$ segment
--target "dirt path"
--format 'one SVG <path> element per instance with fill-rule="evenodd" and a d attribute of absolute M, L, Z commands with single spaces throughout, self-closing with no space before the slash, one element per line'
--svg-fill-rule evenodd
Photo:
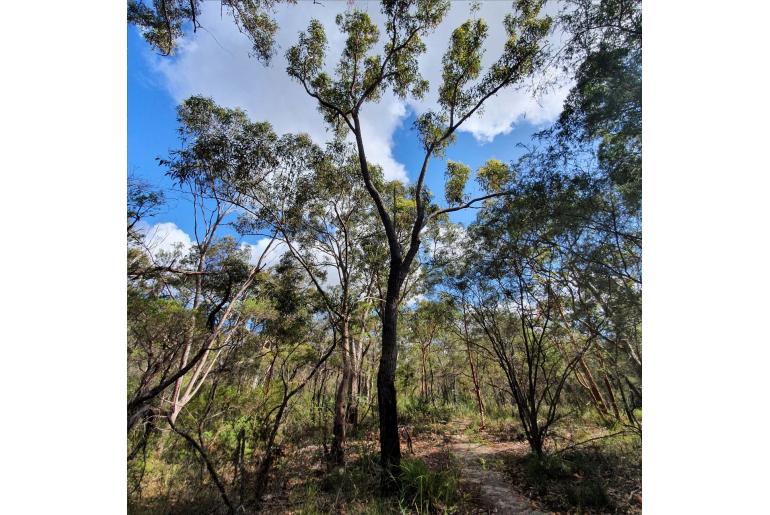
<path fill-rule="evenodd" d="M 509 477 L 502 472 L 494 470 L 494 462 L 498 459 L 500 451 L 489 445 L 468 442 L 464 436 L 452 435 L 447 446 L 457 458 L 462 468 L 461 481 L 466 487 L 478 492 L 479 500 L 491 513 L 500 514 L 519 514 L 542 515 L 546 514 L 533 508 L 529 500 L 515 490 Z"/>

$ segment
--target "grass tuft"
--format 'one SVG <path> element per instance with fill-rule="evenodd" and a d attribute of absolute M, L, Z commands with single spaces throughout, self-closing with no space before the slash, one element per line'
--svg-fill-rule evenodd
<path fill-rule="evenodd" d="M 420 459 L 410 458 L 404 458 L 401 464 L 402 473 L 401 478 L 400 504 L 403 509 L 412 510 L 417 513 L 424 514 L 449 514 L 457 512 L 459 499 L 459 471 L 454 465 L 441 470 L 430 470 L 426 463 Z"/>

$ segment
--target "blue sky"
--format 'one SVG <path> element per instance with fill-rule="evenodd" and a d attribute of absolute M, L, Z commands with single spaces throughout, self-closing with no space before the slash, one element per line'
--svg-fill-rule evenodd
<path fill-rule="evenodd" d="M 459 133 L 456 142 L 448 149 L 444 158 L 431 160 L 426 178 L 426 184 L 434 196 L 434 200 L 443 203 L 444 177 L 447 160 L 458 161 L 467 165 L 474 171 L 492 157 L 505 162 L 513 161 L 522 154 L 522 149 L 517 147 L 517 143 L 530 141 L 531 136 L 536 129 L 530 124 L 525 122 L 520 124 L 509 134 L 497 136 L 490 142 L 479 143 L 470 133 Z M 415 182 L 424 157 L 424 153 L 412 127 L 414 114 L 405 119 L 401 127 L 396 130 L 393 137 L 394 145 L 393 153 L 396 160 L 405 165 L 410 181 Z M 449 214 L 452 222 L 470 223 L 475 217 L 475 209 L 468 209 Z M 473 180 L 469 180 L 465 192 L 472 196 L 482 195 Z"/>
<path fill-rule="evenodd" d="M 169 150 L 178 146 L 176 112 L 176 102 L 159 81 L 157 75 L 147 62 L 147 45 L 131 26 L 128 31 L 128 97 L 127 102 L 128 172 L 142 178 L 151 184 L 170 191 L 174 184 L 165 175 L 163 170 L 156 161 L 156 157 L 167 157 Z M 189 204 L 182 198 L 168 191 L 167 195 L 170 201 L 160 213 L 148 220 L 149 223 L 172 222 L 190 235 L 193 230 Z"/>
<path fill-rule="evenodd" d="M 327 9 L 301 13 L 283 7 L 275 14 L 281 28 L 278 35 L 279 53 L 272 66 L 264 67 L 248 57 L 248 41 L 233 26 L 232 20 L 205 9 L 200 19 L 206 29 L 190 35 L 181 42 L 178 56 L 160 57 L 150 49 L 133 26 L 128 29 L 128 171 L 165 190 L 169 203 L 161 212 L 146 221 L 149 225 L 164 224 L 190 235 L 193 231 L 192 208 L 183 196 L 172 191 L 172 184 L 156 161 L 156 157 L 167 157 L 169 150 L 178 146 L 175 108 L 179 102 L 193 94 L 203 94 L 228 107 L 242 107 L 253 119 L 270 121 L 278 132 L 308 132 L 317 142 L 326 137 L 324 126 L 312 102 L 298 85 L 286 78 L 282 54 L 306 25 L 311 16 L 318 17 L 330 28 L 336 10 L 345 9 L 346 3 L 340 2 Z M 362 118 L 368 138 L 367 157 L 385 167 L 386 177 L 414 181 L 423 157 L 412 123 L 416 113 L 435 106 L 435 89 L 440 78 L 440 59 L 452 29 L 468 17 L 466 2 L 454 4 L 444 25 L 426 41 L 429 50 L 420 64 L 424 76 L 430 80 L 433 88 L 425 100 L 406 103 L 387 95 L 379 104 L 367 106 Z M 463 162 L 475 170 L 488 159 L 495 158 L 507 162 L 515 160 L 523 151 L 516 144 L 529 142 L 533 132 L 549 124 L 559 112 L 566 91 L 566 87 L 534 101 L 526 92 L 505 91 L 489 102 L 482 116 L 469 120 L 444 158 Z M 480 13 L 491 24 L 484 65 L 499 55 L 505 40 L 504 31 L 495 24 L 510 8 L 507 2 L 485 2 Z M 426 183 L 439 202 L 443 202 L 444 159 L 432 159 Z M 339 35 L 329 30 L 329 66 L 333 66 L 335 51 L 343 43 Z M 452 221 L 468 224 L 475 216 L 474 209 L 452 214 Z M 465 192 L 473 195 L 476 183 L 471 179 Z"/>

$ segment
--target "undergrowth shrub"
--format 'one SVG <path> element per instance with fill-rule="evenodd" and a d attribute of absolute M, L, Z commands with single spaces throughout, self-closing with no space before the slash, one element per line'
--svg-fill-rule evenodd
<path fill-rule="evenodd" d="M 611 503 L 605 486 L 603 482 L 597 479 L 589 479 L 567 487 L 567 496 L 571 505 L 575 506 L 579 509 L 586 508 L 602 508 L 610 506 Z"/>
<path fill-rule="evenodd" d="M 529 455 L 525 462 L 526 481 L 540 496 L 547 495 L 562 509 L 576 510 L 581 512 L 587 509 L 614 510 L 616 506 L 615 501 L 610 494 L 607 485 L 613 471 L 620 470 L 621 455 L 617 453 L 604 440 L 602 448 L 580 449 L 559 455 L 546 455 L 539 457 L 533 454 Z"/>
<path fill-rule="evenodd" d="M 537 484 L 549 480 L 569 478 L 572 473 L 572 468 L 570 464 L 556 456 L 550 455 L 537 456 L 536 454 L 531 454 L 527 457 L 526 464 L 526 472 L 530 481 Z"/>
<path fill-rule="evenodd" d="M 456 513 L 459 500 L 459 472 L 456 466 L 450 466 L 444 469 L 432 471 L 423 460 L 412 458 L 403 458 L 401 464 L 401 481 L 400 504 L 403 509 L 413 510 L 417 513 L 424 514 L 445 514 Z"/>
<path fill-rule="evenodd" d="M 428 430 L 430 424 L 445 423 L 449 420 L 458 416 L 457 407 L 452 405 L 442 404 L 434 404 L 422 398 L 408 398 L 400 403 L 399 416 L 400 423 L 414 426 L 415 431 Z"/>

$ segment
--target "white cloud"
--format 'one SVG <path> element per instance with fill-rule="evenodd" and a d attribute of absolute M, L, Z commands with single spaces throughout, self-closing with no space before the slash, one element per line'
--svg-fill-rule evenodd
<path fill-rule="evenodd" d="M 483 142 L 492 141 L 496 136 L 510 133 L 516 124 L 525 119 L 534 125 L 541 125 L 554 121 L 561 111 L 563 102 L 569 90 L 570 85 L 564 85 L 534 99 L 529 91 L 506 88 L 485 102 L 483 109 L 470 118 L 458 130 L 472 134 L 476 140 Z M 431 82 L 433 95 L 429 93 L 423 100 L 412 102 L 417 113 L 437 108 L 435 92 L 441 81 L 443 55 L 449 43 L 453 30 L 471 17 L 470 10 L 472 2 L 454 2 L 443 23 L 426 40 L 427 50 L 420 63 L 422 73 Z M 508 37 L 502 23 L 505 15 L 512 12 L 511 6 L 512 2 L 502 1 L 488 1 L 482 2 L 477 16 L 487 21 L 488 35 L 484 45 L 485 51 L 482 57 L 482 74 L 502 53 Z M 553 17 L 557 8 L 556 4 L 550 3 L 543 11 Z M 558 34 L 551 37 L 551 43 L 559 44 L 562 35 Z"/>
<path fill-rule="evenodd" d="M 403 164 L 396 161 L 392 154 L 392 141 L 393 135 L 397 128 L 402 125 L 403 120 L 407 113 L 406 105 L 389 95 L 380 102 L 367 106 L 366 113 L 361 117 L 362 133 L 367 135 L 366 146 L 366 156 L 368 161 L 382 166 L 386 179 L 408 182 L 407 172 Z"/>
<path fill-rule="evenodd" d="M 140 228 L 140 231 L 144 233 L 144 243 L 148 250 L 154 255 L 162 251 L 171 253 L 180 248 L 184 252 L 191 248 L 192 241 L 189 235 L 171 222 L 159 223 L 152 226 Z"/>
<path fill-rule="evenodd" d="M 541 126 L 553 121 L 557 118 L 562 109 L 563 102 L 569 91 L 569 86 L 561 86 L 551 94 L 547 95 L 540 99 L 534 98 L 527 91 L 504 90 L 488 102 L 481 116 L 475 115 L 468 119 L 461 129 L 472 134 L 477 141 L 484 142 L 491 142 L 496 136 L 510 133 L 516 124 L 525 119 L 535 126 Z M 507 105 L 515 105 L 516 109 L 499 108 Z"/>
<path fill-rule="evenodd" d="M 413 309 L 421 302 L 427 300 L 427 296 L 423 294 L 417 294 L 409 297 L 406 301 L 406 306 L 411 309 Z"/>
<path fill-rule="evenodd" d="M 263 264 L 268 267 L 272 267 L 278 263 L 282 256 L 290 250 L 284 241 L 276 240 L 270 247 L 263 260 Z M 256 265 L 258 261 L 267 248 L 271 238 L 261 238 L 256 244 L 242 243 L 241 248 L 248 248 L 250 252 L 250 257 L 249 261 L 252 266 Z M 321 265 L 326 274 L 326 278 L 322 283 L 324 287 L 331 287 L 338 286 L 340 282 L 339 272 L 335 266 L 328 264 L 326 265 Z M 327 263 L 330 258 L 315 248 L 312 252 L 312 257 L 316 263 Z"/>
<path fill-rule="evenodd" d="M 266 254 L 265 251 L 272 240 L 269 238 L 262 238 L 255 244 L 243 243 L 241 248 L 248 248 L 250 252 L 250 257 L 249 262 L 253 267 L 257 264 L 261 256 L 265 253 L 263 260 L 263 266 L 271 267 L 278 263 L 285 252 L 288 250 L 286 246 L 283 242 L 276 240 L 272 244 Z"/>
<path fill-rule="evenodd" d="M 159 223 L 149 226 L 140 222 L 137 230 L 144 235 L 143 241 L 146 248 L 154 258 L 161 252 L 172 253 L 178 249 L 184 254 L 192 247 L 193 243 L 189 235 L 172 222 Z M 266 237 L 258 240 L 255 244 L 247 243 L 241 243 L 241 249 L 249 249 L 249 262 L 252 266 L 256 266 L 260 258 L 264 254 L 262 265 L 268 268 L 275 266 L 289 249 L 284 241 L 276 240 L 270 245 L 271 239 Z M 323 283 L 326 288 L 340 285 L 339 271 L 332 265 L 323 266 L 327 276 Z M 314 249 L 313 254 L 316 261 L 320 263 L 327 262 L 329 257 Z"/>
<path fill-rule="evenodd" d="M 468 241 L 468 233 L 466 227 L 461 224 L 455 224 L 453 223 L 446 226 L 440 227 L 438 231 L 438 237 L 429 239 L 431 245 L 426 245 L 424 250 L 432 259 L 449 260 L 457 260 L 462 258 Z"/>
<path fill-rule="evenodd" d="M 326 26 L 329 45 L 327 52 L 327 68 L 332 72 L 345 40 L 334 24 L 336 14 L 348 8 L 348 2 L 325 2 L 323 6 L 306 3 L 278 6 L 275 16 L 280 27 L 277 36 L 278 52 L 270 66 L 266 68 L 247 56 L 250 49 L 248 39 L 238 32 L 229 16 L 220 17 L 220 11 L 214 2 L 203 3 L 203 11 L 199 19 L 203 28 L 183 40 L 176 58 L 164 58 L 147 51 L 148 58 L 163 78 L 166 87 L 178 103 L 193 94 L 211 96 L 221 105 L 244 108 L 253 119 L 270 121 L 277 132 L 306 132 L 317 142 L 327 141 L 330 136 L 312 98 L 286 74 L 285 50 L 296 42 L 298 32 L 305 29 L 311 18 L 316 17 Z M 367 143 L 367 159 L 382 165 L 387 179 L 407 180 L 406 168 L 393 157 L 392 146 L 393 134 L 401 125 L 410 109 L 420 113 L 435 106 L 435 94 L 441 79 L 441 60 L 453 29 L 469 17 L 470 2 L 453 2 L 450 12 L 438 30 L 426 39 L 427 51 L 420 61 L 421 71 L 433 87 L 424 100 L 403 102 L 388 93 L 378 104 L 369 104 L 362 110 L 361 119 Z M 461 130 L 469 132 L 479 141 L 489 141 L 498 135 L 507 133 L 524 118 L 536 125 L 552 121 L 559 112 L 567 89 L 562 88 L 535 102 L 528 93 L 508 90 L 489 100 L 482 116 L 473 116 Z M 506 40 L 502 20 L 506 13 L 511 12 L 511 2 L 501 1 L 482 2 L 480 14 L 490 24 L 483 65 L 488 66 L 500 54 Z M 357 1 L 357 7 L 366 10 L 377 23 L 382 21 L 378 3 Z"/>
<path fill-rule="evenodd" d="M 314 100 L 305 94 L 297 84 L 291 81 L 285 72 L 285 59 L 279 54 L 271 66 L 265 68 L 249 57 L 249 41 L 235 27 L 231 18 L 219 16 L 219 8 L 213 3 L 202 3 L 203 11 L 199 19 L 204 28 L 182 40 L 177 57 L 169 59 L 148 52 L 154 66 L 164 77 L 166 87 L 176 101 L 180 102 L 191 95 L 199 94 L 212 97 L 220 104 L 231 107 L 242 107 L 253 119 L 270 121 L 278 132 L 307 132 L 315 139 L 322 140 L 327 138 L 321 115 L 317 112 Z M 306 24 L 307 19 L 302 16 L 289 17 L 283 8 L 279 11 L 281 55 L 287 45 Z M 295 9 L 297 13 L 314 9 Z M 319 11 L 317 15 L 324 15 L 327 11 Z"/>

